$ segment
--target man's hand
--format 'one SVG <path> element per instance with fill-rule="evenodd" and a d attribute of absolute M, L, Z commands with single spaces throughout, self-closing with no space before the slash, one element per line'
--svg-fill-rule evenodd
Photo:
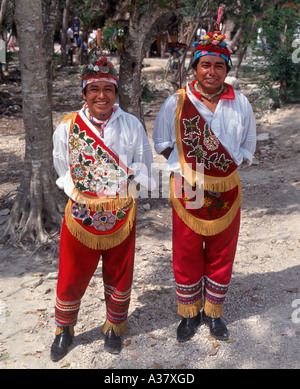
<path fill-rule="evenodd" d="M 173 150 L 173 148 L 169 147 L 167 148 L 161 152 L 161 156 L 162 155 L 167 159 L 168 159 L 170 155 Z"/>

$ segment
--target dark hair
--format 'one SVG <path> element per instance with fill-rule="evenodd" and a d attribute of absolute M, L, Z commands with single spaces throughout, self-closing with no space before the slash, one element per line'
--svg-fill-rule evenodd
<path fill-rule="evenodd" d="M 231 59 L 229 59 L 230 65 L 229 64 L 224 58 L 224 60 L 226 65 L 226 69 L 227 73 L 228 74 L 231 69 L 232 63 Z M 195 71 L 196 70 L 201 57 L 199 57 L 193 62 L 192 67 Z"/>

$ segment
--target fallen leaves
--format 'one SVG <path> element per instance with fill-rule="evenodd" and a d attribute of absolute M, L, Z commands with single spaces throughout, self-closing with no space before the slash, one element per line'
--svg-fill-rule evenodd
<path fill-rule="evenodd" d="M 7 353 L 2 354 L 0 355 L 0 359 L 1 361 L 9 358 L 9 354 Z"/>
<path fill-rule="evenodd" d="M 42 351 L 36 351 L 34 352 L 27 352 L 22 354 L 22 356 L 34 356 L 36 358 L 40 358 L 42 353 Z"/>
<path fill-rule="evenodd" d="M 210 335 L 206 336 L 206 338 L 212 342 L 212 349 L 210 349 L 208 355 L 211 356 L 216 356 L 219 351 L 220 347 L 220 343 L 215 338 Z M 234 343 L 235 341 L 234 339 L 230 338 L 228 339 L 223 341 L 223 340 L 220 342 L 225 343 Z"/>

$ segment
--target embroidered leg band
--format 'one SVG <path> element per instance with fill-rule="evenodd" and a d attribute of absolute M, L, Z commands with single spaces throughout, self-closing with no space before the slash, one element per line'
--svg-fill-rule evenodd
<path fill-rule="evenodd" d="M 202 307 L 202 285 L 203 277 L 198 282 L 192 285 L 184 285 L 176 283 L 176 288 L 178 307 L 178 312 L 181 316 L 186 317 L 193 317 L 198 314 Z"/>
<path fill-rule="evenodd" d="M 77 321 L 78 314 L 80 306 L 80 300 L 74 301 L 67 301 L 63 302 L 57 298 L 56 300 L 55 313 L 55 321 L 56 325 L 61 326 L 75 326 Z"/>
<path fill-rule="evenodd" d="M 205 297 L 204 311 L 208 316 L 217 318 L 221 316 L 223 311 L 223 305 L 228 289 L 228 285 L 222 285 L 215 282 L 206 277 L 205 278 L 205 285 L 204 289 Z"/>
<path fill-rule="evenodd" d="M 104 334 L 112 327 L 116 335 L 119 336 L 123 335 L 127 329 L 127 319 L 130 300 L 131 292 L 131 288 L 126 292 L 122 293 L 117 291 L 114 287 L 105 284 L 105 295 L 107 311 L 107 319 L 105 323 L 103 329 Z"/>

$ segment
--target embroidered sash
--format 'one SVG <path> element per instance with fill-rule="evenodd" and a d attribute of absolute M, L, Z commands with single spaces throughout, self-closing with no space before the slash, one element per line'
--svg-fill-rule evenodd
<path fill-rule="evenodd" d="M 133 227 L 136 216 L 136 205 L 131 197 L 136 193 L 129 193 L 129 186 L 134 177 L 134 173 L 113 153 L 93 131 L 87 122 L 78 113 L 66 117 L 64 121 L 71 120 L 69 139 L 69 158 L 71 175 L 74 185 L 72 196 L 75 201 L 70 199 L 66 207 L 65 218 L 68 229 L 80 242 L 92 249 L 108 249 L 121 243 L 129 234 Z"/>
<path fill-rule="evenodd" d="M 232 221 L 241 203 L 241 193 L 240 182 L 237 170 L 237 165 L 190 100 L 186 94 L 185 88 L 178 91 L 179 95 L 176 113 L 175 132 L 180 163 L 184 178 L 180 175 L 171 175 L 170 200 L 178 215 L 191 229 L 200 234 L 207 235 L 214 235 L 224 230 Z M 198 189 L 194 190 L 197 177 Z"/>

